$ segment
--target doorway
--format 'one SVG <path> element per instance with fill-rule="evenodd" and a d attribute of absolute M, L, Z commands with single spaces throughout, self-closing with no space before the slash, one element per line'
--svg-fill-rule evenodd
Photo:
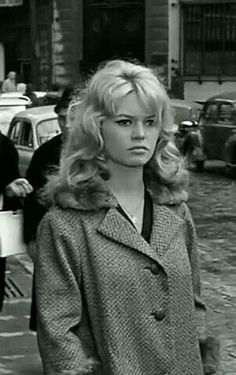
<path fill-rule="evenodd" d="M 99 63 L 112 58 L 136 59 L 143 63 L 144 59 L 145 25 L 145 0 L 133 0 L 132 2 L 127 0 L 108 0 L 104 1 L 92 0 L 84 0 L 84 7 L 83 27 L 84 35 L 84 46 L 83 61 L 81 69 L 84 74 L 89 73 L 95 69 Z"/>

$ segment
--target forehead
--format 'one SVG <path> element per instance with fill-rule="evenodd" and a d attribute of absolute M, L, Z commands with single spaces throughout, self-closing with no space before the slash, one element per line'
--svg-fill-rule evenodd
<path fill-rule="evenodd" d="M 147 105 L 149 104 L 143 102 L 136 92 L 131 92 L 118 100 L 115 107 L 115 113 L 113 113 L 117 116 L 122 115 L 126 115 L 134 117 L 141 116 L 149 116 L 155 114 L 154 110 L 151 105 Z"/>

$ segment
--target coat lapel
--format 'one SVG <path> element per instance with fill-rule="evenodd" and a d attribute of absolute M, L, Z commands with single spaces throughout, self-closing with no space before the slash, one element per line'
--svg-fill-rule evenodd
<path fill-rule="evenodd" d="M 165 207 L 154 204 L 153 217 L 153 225 L 150 246 L 127 220 L 119 213 L 115 207 L 110 208 L 103 220 L 97 228 L 98 232 L 114 241 L 124 245 L 128 248 L 138 251 L 156 261 L 161 265 L 163 265 L 162 258 L 171 241 L 181 225 L 181 220 Z"/>
<path fill-rule="evenodd" d="M 170 207 L 163 205 L 153 204 L 153 224 L 150 242 L 150 247 L 154 248 L 160 258 L 164 258 L 170 246 L 170 244 L 174 239 L 178 232 L 180 228 L 184 223 L 184 220 L 177 216 Z"/>

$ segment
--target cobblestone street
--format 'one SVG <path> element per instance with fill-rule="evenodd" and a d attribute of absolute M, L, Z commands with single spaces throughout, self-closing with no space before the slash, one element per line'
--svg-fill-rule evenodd
<path fill-rule="evenodd" d="M 236 369 L 236 247 L 236 232 L 235 228 L 236 216 L 236 180 L 226 178 L 220 170 L 210 169 L 198 174 L 191 171 L 190 178 L 190 192 L 189 205 L 191 209 L 198 233 L 201 265 L 202 285 L 202 292 L 208 307 L 208 322 L 210 333 L 216 334 L 220 341 L 221 349 L 221 357 L 219 370 L 217 375 L 236 375 Z M 20 257 L 19 262 L 15 259 L 8 263 L 9 275 L 13 275 L 19 286 L 20 279 L 24 296 L 20 298 L 7 298 L 3 312 L 0 316 L 0 374 L 23 375 L 41 375 L 42 371 L 38 354 L 35 334 L 28 330 L 28 323 L 30 308 L 30 294 L 32 265 L 28 258 Z M 24 270 L 25 276 L 21 271 Z"/>
<path fill-rule="evenodd" d="M 201 174 L 191 173 L 190 180 L 190 198 L 189 203 L 197 229 L 199 244 L 201 264 L 202 288 L 202 292 L 205 300 L 208 306 L 208 323 L 210 331 L 216 334 L 220 341 L 221 351 L 220 349 L 221 360 L 218 375 L 236 375 L 236 267 L 236 231 L 235 227 L 236 217 L 236 181 L 226 178 L 220 174 L 216 174 L 212 171 L 210 172 Z"/>

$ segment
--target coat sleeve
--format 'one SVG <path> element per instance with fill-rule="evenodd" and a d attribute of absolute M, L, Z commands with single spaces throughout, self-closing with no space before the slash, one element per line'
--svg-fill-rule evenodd
<path fill-rule="evenodd" d="M 17 209 L 21 207 L 21 200 L 17 197 L 8 197 L 5 193 L 5 187 L 16 179 L 20 177 L 18 165 L 18 153 L 14 145 L 10 139 L 5 136 L 2 136 L 1 151 L 1 166 L 0 187 L 0 191 L 3 195 L 3 202 L 4 204 L 3 209 L 6 210 Z"/>
<path fill-rule="evenodd" d="M 37 238 L 37 252 L 35 265 L 36 281 L 37 315 L 37 331 L 39 348 L 45 375 L 54 375 L 69 374 L 73 375 L 96 374 L 100 373 L 94 370 L 98 367 L 94 342 L 91 337 L 86 311 L 86 307 L 83 305 L 80 282 L 81 284 L 81 274 L 80 269 L 81 265 L 80 252 L 78 248 L 78 241 L 76 242 L 68 224 L 60 218 L 60 214 L 55 215 L 54 212 L 49 211 L 44 217 L 39 227 Z M 72 256 L 76 253 L 76 257 Z"/>
<path fill-rule="evenodd" d="M 200 274 L 198 254 L 197 243 L 197 237 L 195 227 L 189 208 L 186 206 L 186 213 L 185 217 L 186 223 L 186 238 L 187 246 L 192 273 L 192 279 L 194 299 L 196 314 L 198 334 L 201 353 L 204 371 L 205 375 L 215 374 L 217 369 L 219 353 L 219 344 L 217 340 L 212 336 L 208 336 L 207 332 L 206 321 L 206 306 L 203 301 L 201 297 L 201 289 Z"/>
<path fill-rule="evenodd" d="M 26 173 L 26 177 L 29 182 L 33 187 L 33 193 L 28 194 L 24 201 L 23 213 L 24 217 L 23 228 L 23 233 L 25 242 L 28 243 L 31 241 L 35 241 L 38 226 L 40 222 L 46 211 L 46 208 L 39 202 L 38 195 L 39 189 L 43 187 L 46 181 L 43 168 L 44 166 L 42 162 L 43 158 L 42 152 L 39 147 L 34 153 Z"/>

